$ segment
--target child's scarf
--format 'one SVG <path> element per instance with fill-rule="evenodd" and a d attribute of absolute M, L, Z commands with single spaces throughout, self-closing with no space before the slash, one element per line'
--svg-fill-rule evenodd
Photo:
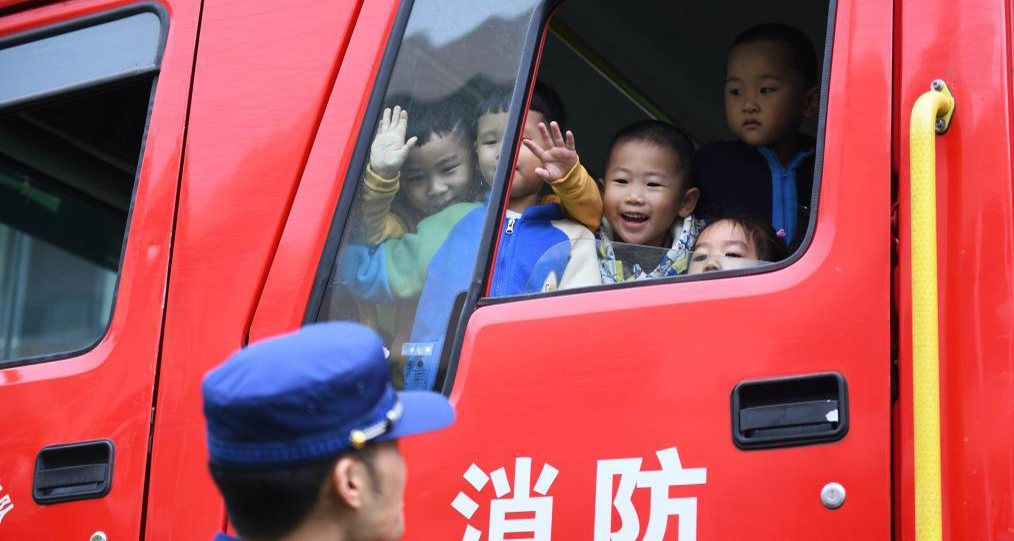
<path fill-rule="evenodd" d="M 603 284 L 659 278 L 687 273 L 690 256 L 704 223 L 691 215 L 683 220 L 677 235 L 675 225 L 673 231 L 674 243 L 653 270 L 647 272 L 638 264 L 626 265 L 616 257 L 611 239 L 612 233 L 608 223 L 604 220 L 599 232 L 599 252 L 600 272 Z"/>

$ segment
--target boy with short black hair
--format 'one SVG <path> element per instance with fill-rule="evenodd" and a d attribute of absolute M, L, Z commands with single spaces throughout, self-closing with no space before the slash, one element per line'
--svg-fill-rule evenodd
<path fill-rule="evenodd" d="M 568 131 L 568 141 L 564 141 L 556 120 L 549 122 L 555 133 L 551 137 L 545 127 L 548 120 L 565 117 L 562 104 L 551 87 L 537 82 L 525 124 L 525 146 L 519 150 L 518 164 L 512 177 L 508 215 L 501 233 L 501 249 L 494 275 L 494 295 L 510 295 L 523 292 L 532 266 L 548 246 L 576 238 L 592 238 L 590 231 L 565 217 L 560 203 L 553 196 L 543 199 L 538 195 L 544 181 L 554 179 L 553 172 L 567 171 L 570 179 L 560 179 L 564 188 L 561 192 L 583 209 L 592 208 L 586 219 L 601 219 L 601 199 L 594 182 L 578 163 L 572 135 Z M 388 235 L 375 252 L 364 246 L 348 246 L 339 269 L 339 279 L 356 297 L 383 303 L 416 298 L 432 270 L 427 271 L 437 252 L 453 233 L 477 242 L 482 217 L 471 218 L 468 223 L 479 219 L 477 227 L 463 227 L 459 222 L 471 214 L 484 217 L 485 205 L 472 201 L 454 203 L 419 221 L 413 234 Z M 551 289 L 566 283 L 561 268 L 547 274 L 544 286 Z M 457 272 L 458 262 L 451 263 L 452 258 L 444 258 L 440 264 L 442 273 Z M 530 140 L 541 136 L 548 150 L 542 150 Z M 546 163 L 532 153 L 532 148 L 545 155 Z M 517 246 L 517 250 L 503 248 L 507 245 Z M 411 138 L 397 152 L 410 145 Z M 522 216 L 531 207 L 539 208 Z M 556 142 L 546 142 L 552 137 Z"/>
<path fill-rule="evenodd" d="M 490 296 L 503 296 L 531 292 L 533 285 L 544 291 L 588 285 L 590 277 L 583 274 L 595 266 L 584 261 L 589 257 L 594 259 L 593 242 L 579 242 L 594 239 L 588 227 L 567 218 L 560 200 L 570 201 L 570 206 L 585 214 L 585 219 L 601 218 L 602 202 L 594 182 L 579 163 L 572 133 L 568 131 L 565 139 L 561 132 L 558 119 L 565 119 L 563 106 L 555 92 L 547 85 L 537 81 L 523 128 L 523 141 L 512 177 L 507 208 L 490 287 Z M 572 249 L 559 252 L 560 258 L 546 253 L 561 243 L 568 243 Z M 543 198 L 540 191 L 547 182 L 558 195 Z M 534 143 L 536 138 L 541 139 L 541 145 Z"/>
<path fill-rule="evenodd" d="M 568 131 L 565 138 L 559 127 L 565 123 L 565 110 L 558 96 L 549 86 L 537 81 L 529 107 L 529 113 L 525 128 L 525 148 L 521 149 L 512 181 L 511 192 L 513 210 L 526 206 L 559 203 L 566 217 L 580 223 L 592 231 L 598 230 L 602 215 L 602 199 L 595 182 L 579 164 L 572 133 Z M 511 97 L 512 88 L 506 85 L 490 85 L 476 107 L 476 151 L 478 166 L 487 190 L 491 186 L 502 145 Z M 547 152 L 551 169 L 540 169 L 540 162 L 534 161 Z M 544 195 L 543 184 L 552 188 L 552 195 Z M 532 142 L 536 137 L 541 141 L 542 147 Z M 526 174 L 519 179 L 518 172 L 523 169 Z"/>
<path fill-rule="evenodd" d="M 725 88 L 725 108 L 728 125 L 739 140 L 708 144 L 698 152 L 698 179 L 702 192 L 701 207 L 707 215 L 732 211 L 747 213 L 772 226 L 791 249 L 801 244 L 809 214 L 815 147 L 814 138 L 798 132 L 803 119 L 817 115 L 819 96 L 817 57 L 811 40 L 799 30 L 783 24 L 768 23 L 749 28 L 735 39 L 729 52 Z"/>
<path fill-rule="evenodd" d="M 461 96 L 452 96 L 438 102 L 415 106 L 410 122 L 408 111 L 399 105 L 384 110 L 371 146 L 369 162 L 364 173 L 363 191 L 357 199 L 356 218 L 352 219 L 354 240 L 372 245 L 413 232 L 420 221 L 454 204 L 478 199 L 481 188 L 475 174 L 475 161 L 471 148 L 474 137 L 472 124 L 467 119 L 468 106 Z"/>
<path fill-rule="evenodd" d="M 703 223 L 693 215 L 700 193 L 693 180 L 694 148 L 688 137 L 672 125 L 656 120 L 644 120 L 626 127 L 615 136 L 611 144 L 604 179 L 604 197 L 605 219 L 600 234 L 600 272 L 604 283 L 667 277 L 686 273 L 690 254 Z M 625 248 L 615 246 L 612 241 L 669 249 L 653 268 L 642 268 L 638 265 L 625 266 L 615 252 Z"/>
<path fill-rule="evenodd" d="M 414 105 L 412 116 L 398 105 L 385 109 L 371 144 L 369 160 L 350 221 L 349 246 L 340 270 L 357 274 L 350 282 L 358 300 L 396 306 L 394 310 L 356 301 L 359 320 L 390 336 L 392 375 L 395 384 L 400 386 L 403 373 L 401 347 L 411 328 L 415 304 L 429 260 L 457 221 L 477 206 L 483 191 L 476 170 L 472 146 L 475 139 L 470 115 L 473 102 L 461 91 L 439 101 Z M 389 98 L 389 103 L 412 103 L 407 95 Z M 391 291 L 367 289 L 383 281 Z M 373 256 L 374 266 L 359 267 Z"/>
<path fill-rule="evenodd" d="M 352 244 L 345 246 L 335 279 L 356 298 L 387 304 L 419 298 L 409 341 L 392 353 L 392 360 L 402 354 L 406 357 L 405 388 L 433 388 L 448 323 L 457 294 L 467 290 L 478 252 L 486 210 L 484 205 L 476 202 L 455 203 L 419 221 L 415 232 L 389 238 L 376 247 Z M 541 188 L 543 182 L 536 172 L 543 165 L 527 146 L 520 151 L 519 164 L 513 177 L 508 216 L 502 229 L 491 295 L 500 296 L 525 293 L 530 283 L 536 283 L 541 291 L 600 283 L 595 259 L 594 242 L 574 243 L 578 239 L 593 241 L 594 237 L 588 229 L 565 218 L 560 203 L 537 204 L 539 199 L 530 197 L 530 187 Z M 538 124 L 553 119 L 546 114 L 562 115 L 558 99 L 547 97 L 548 87 L 537 85 L 532 102 L 547 112 L 530 109 L 526 124 L 526 138 L 538 135 Z M 579 250 L 553 252 L 550 257 L 543 257 L 551 248 L 572 242 Z M 570 169 L 584 171 L 577 165 L 572 134 L 566 155 L 573 154 L 575 162 Z M 552 121 L 555 137 L 562 139 L 558 125 Z"/>
<path fill-rule="evenodd" d="M 562 106 L 550 88 L 537 83 L 525 124 L 525 145 L 519 152 L 518 163 L 512 177 L 507 213 L 502 227 L 489 292 L 493 297 L 601 284 L 596 262 L 594 236 L 586 227 L 565 218 L 560 204 L 555 202 L 540 204 L 539 191 L 546 179 L 570 171 L 585 171 L 578 165 L 572 134 L 564 141 L 556 119 L 563 117 Z M 410 389 L 433 389 L 446 343 L 448 325 L 456 299 L 468 289 L 479 248 L 481 231 L 486 209 L 477 209 L 462 218 L 454 227 L 432 259 L 421 294 L 410 341 L 404 348 L 409 352 L 405 372 L 405 388 Z M 533 144 L 531 138 L 541 136 L 546 149 Z M 545 127 L 548 121 L 553 130 L 551 137 Z"/>

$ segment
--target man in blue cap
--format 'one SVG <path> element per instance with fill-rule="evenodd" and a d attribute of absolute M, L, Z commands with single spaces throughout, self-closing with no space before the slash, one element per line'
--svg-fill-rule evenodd
<path fill-rule="evenodd" d="M 225 500 L 229 520 L 241 538 L 248 541 L 351 540 L 394 541 L 402 536 L 404 529 L 402 502 L 406 469 L 395 438 L 442 428 L 454 421 L 454 411 L 444 396 L 430 392 L 394 391 L 381 339 L 371 329 L 355 323 L 341 322 L 307 326 L 298 331 L 252 344 L 236 353 L 206 375 L 202 387 L 211 473 Z M 236 539 L 220 532 L 215 541 Z"/>

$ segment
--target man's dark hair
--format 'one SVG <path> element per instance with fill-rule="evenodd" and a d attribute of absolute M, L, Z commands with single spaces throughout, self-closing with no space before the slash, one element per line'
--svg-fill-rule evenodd
<path fill-rule="evenodd" d="M 209 463 L 210 472 L 225 501 L 229 521 L 241 536 L 252 539 L 269 539 L 281 537 L 290 533 L 302 523 L 317 503 L 324 485 L 340 457 L 260 469 L 238 469 Z M 375 488 L 379 491 L 379 482 L 374 464 L 376 449 L 375 445 L 368 445 L 362 449 L 351 451 L 342 456 L 353 456 L 363 463 Z"/>
<path fill-rule="evenodd" d="M 779 23 L 764 23 L 752 27 L 739 34 L 732 43 L 731 50 L 740 45 L 763 41 L 773 41 L 787 45 L 791 51 L 793 65 L 803 77 L 803 81 L 806 88 L 818 85 L 818 67 L 817 58 L 814 46 L 810 39 L 800 30 L 791 26 Z"/>
<path fill-rule="evenodd" d="M 687 189 L 696 185 L 693 177 L 695 154 L 693 143 L 686 134 L 674 126 L 662 121 L 649 119 L 637 122 L 622 129 L 615 135 L 609 147 L 610 154 L 616 146 L 624 143 L 637 141 L 647 143 L 663 149 L 671 151 L 676 155 L 679 168 L 687 181 Z"/>
<path fill-rule="evenodd" d="M 529 106 L 529 110 L 539 112 L 543 117 L 547 124 L 552 121 L 556 121 L 561 127 L 565 125 L 566 121 L 566 113 L 562 102 L 556 92 L 548 85 L 540 81 L 536 81 Z"/>
<path fill-rule="evenodd" d="M 745 235 L 753 244 L 756 248 L 759 261 L 778 262 L 788 257 L 788 250 L 783 239 L 779 238 L 773 228 L 768 224 L 748 214 L 734 212 L 719 215 L 709 220 L 705 230 L 712 225 L 721 221 L 729 221 L 744 231 Z"/>

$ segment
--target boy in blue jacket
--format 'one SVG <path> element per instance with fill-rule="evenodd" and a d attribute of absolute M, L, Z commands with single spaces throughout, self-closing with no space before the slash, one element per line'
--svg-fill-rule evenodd
<path fill-rule="evenodd" d="M 585 227 L 566 218 L 559 203 L 540 204 L 542 187 L 545 181 L 559 179 L 577 168 L 578 159 L 571 132 L 565 139 L 555 120 L 563 118 L 562 104 L 549 88 L 537 86 L 525 121 L 524 140 L 512 178 L 508 206 L 501 230 L 489 294 L 493 297 L 600 284 L 601 278 L 599 274 L 593 234 Z M 406 389 L 430 389 L 434 387 L 444 352 L 449 321 L 456 300 L 468 290 L 478 254 L 485 209 L 479 208 L 467 214 L 454 227 L 433 258 L 422 290 L 410 341 L 402 349 L 406 355 L 405 384 Z M 541 145 L 534 143 L 535 138 L 541 139 Z"/>
<path fill-rule="evenodd" d="M 818 70 L 815 50 L 808 37 L 797 29 L 783 24 L 769 23 L 750 28 L 736 38 L 729 52 L 725 90 L 725 110 L 729 127 L 738 140 L 710 143 L 697 152 L 697 178 L 701 191 L 700 207 L 706 216 L 732 212 L 745 213 L 771 225 L 791 250 L 800 245 L 808 221 L 814 166 L 815 139 L 798 131 L 804 118 L 816 115 L 819 101 Z"/>

